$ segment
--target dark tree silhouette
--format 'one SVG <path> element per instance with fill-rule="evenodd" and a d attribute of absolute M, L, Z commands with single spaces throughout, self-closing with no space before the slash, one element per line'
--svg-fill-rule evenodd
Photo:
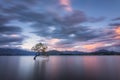
<path fill-rule="evenodd" d="M 36 54 L 34 58 L 35 61 L 36 57 L 40 55 L 41 52 L 43 56 L 44 55 L 47 56 L 48 54 L 46 52 L 47 48 L 48 48 L 45 44 L 41 43 L 36 44 L 35 46 L 33 46 L 31 50 L 34 50 L 32 51 L 36 52 Z"/>

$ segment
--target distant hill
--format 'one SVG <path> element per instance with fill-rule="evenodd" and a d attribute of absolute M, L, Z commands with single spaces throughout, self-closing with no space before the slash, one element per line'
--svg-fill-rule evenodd
<path fill-rule="evenodd" d="M 20 49 L 16 49 L 8 48 L 0 48 L 0 56 L 3 55 L 34 55 L 36 53 L 28 51 Z"/>
<path fill-rule="evenodd" d="M 103 50 L 99 50 L 95 52 L 92 52 L 89 54 L 94 55 L 120 55 L 120 52 L 110 51 L 102 49 Z"/>
<path fill-rule="evenodd" d="M 86 54 L 88 53 L 76 51 L 62 51 L 53 50 L 46 52 L 51 55 L 79 55 Z"/>
<path fill-rule="evenodd" d="M 30 51 L 20 49 L 16 49 L 6 48 L 0 48 L 0 56 L 5 55 L 35 55 L 37 53 Z M 84 54 L 84 52 L 74 51 L 62 51 L 53 50 L 46 52 L 50 55 L 75 55 Z"/>
<path fill-rule="evenodd" d="M 109 51 L 105 50 L 101 50 L 94 52 L 89 53 L 85 52 L 75 51 L 62 51 L 53 50 L 46 52 L 50 55 L 120 55 L 120 52 Z M 7 55 L 9 56 L 12 55 L 10 56 L 15 55 L 35 55 L 35 52 L 25 50 L 21 49 L 17 49 L 5 48 L 0 48 L 0 56 Z"/>

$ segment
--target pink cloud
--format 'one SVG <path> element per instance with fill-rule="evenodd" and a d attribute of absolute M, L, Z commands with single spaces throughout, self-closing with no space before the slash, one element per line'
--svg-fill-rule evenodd
<path fill-rule="evenodd" d="M 71 12 L 72 10 L 72 9 L 71 5 L 70 0 L 60 0 L 60 5 L 62 5 L 66 11 L 67 11 Z"/>
<path fill-rule="evenodd" d="M 87 52 L 91 52 L 97 50 L 95 49 L 100 48 L 104 46 L 104 43 L 102 42 L 97 42 L 99 43 L 87 44 L 82 46 L 82 48 L 86 50 Z"/>

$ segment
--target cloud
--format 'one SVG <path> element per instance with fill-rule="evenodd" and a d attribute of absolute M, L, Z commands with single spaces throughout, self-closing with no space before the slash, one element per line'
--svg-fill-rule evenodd
<path fill-rule="evenodd" d="M 72 9 L 70 0 L 60 0 L 60 4 L 66 11 L 71 12 L 72 12 Z"/>
<path fill-rule="evenodd" d="M 84 12 L 77 10 L 75 11 L 74 11 L 69 15 L 64 16 L 63 19 L 64 24 L 68 24 L 66 25 L 71 26 L 82 23 L 82 22 L 86 22 L 87 21 L 87 17 Z"/>
<path fill-rule="evenodd" d="M 25 38 L 25 36 L 21 35 L 21 30 L 22 29 L 18 30 L 20 28 L 16 27 L 11 27 L 9 26 L 7 27 L 3 26 L 5 27 L 0 27 L 0 47 L 6 47 L 10 47 L 10 46 L 15 48 L 16 46 L 21 45 L 22 45 L 22 42 Z M 17 30 L 16 31 L 16 29 L 17 29 Z M 17 31 L 18 31 L 18 32 L 17 33 Z M 20 32 L 19 33 L 19 31 L 20 31 Z M 8 46 L 6 46 L 6 45 L 7 45 Z"/>
<path fill-rule="evenodd" d="M 10 22 L 8 21 L 12 18 L 7 16 L 1 15 L 0 16 L 0 25 L 2 25 L 8 22 Z"/>
<path fill-rule="evenodd" d="M 91 29 L 91 26 L 82 26 L 81 24 L 86 22 L 88 21 L 87 18 L 84 13 L 80 11 L 77 11 L 73 13 L 74 14 L 63 16 L 65 17 L 61 17 L 57 15 L 45 17 L 47 18 L 44 23 L 42 22 L 38 22 L 40 23 L 35 24 L 33 28 L 37 31 L 33 32 L 39 36 L 41 36 L 49 39 L 50 40 L 55 39 L 59 40 L 58 42 L 54 42 L 54 44 L 53 45 L 49 45 L 51 46 L 56 49 L 59 50 L 82 50 L 80 49 L 81 47 L 78 49 L 79 48 L 75 48 L 73 47 L 87 45 L 90 40 L 98 39 L 100 37 L 104 35 L 103 33 L 98 30 Z M 86 42 L 86 44 L 80 45 L 82 44 L 78 42 Z M 51 29 L 52 27 L 52 31 L 50 31 Z M 48 20 L 49 18 L 50 20 L 50 21 Z M 50 24 L 48 23 L 49 21 L 50 23 Z M 52 42 L 48 43 L 50 44 Z"/>
<path fill-rule="evenodd" d="M 10 33 L 11 34 L 5 33 L 0 33 L 0 47 L 9 47 L 13 48 L 14 47 L 15 48 L 19 46 L 20 47 L 21 46 L 23 41 L 26 37 L 25 36 L 18 33 L 14 33 L 13 31 L 13 33 L 9 31 Z"/>
<path fill-rule="evenodd" d="M 108 25 L 110 26 L 120 26 L 120 23 L 112 23 L 110 24 Z"/>
<path fill-rule="evenodd" d="M 11 26 L 5 25 L 11 21 L 11 18 L 9 17 L 0 15 L 0 47 L 6 47 L 18 45 L 22 45 L 21 44 L 25 37 L 24 38 L 21 34 L 22 30 L 20 27 L 15 26 Z"/>
<path fill-rule="evenodd" d="M 115 37 L 113 38 L 120 40 L 120 26 L 118 26 L 114 29 L 115 35 Z"/>
<path fill-rule="evenodd" d="M 5 0 L 0 3 L 1 10 L 0 11 L 0 31 L 1 39 L 0 44 L 2 45 L 20 43 L 25 40 L 23 39 L 26 38 L 22 35 L 20 34 L 23 32 L 21 28 L 16 26 L 7 26 L 6 24 L 10 22 L 11 21 L 16 20 L 21 22 L 25 24 L 28 22 L 32 23 L 31 28 L 34 29 L 32 33 L 36 34 L 38 36 L 43 38 L 43 36 L 52 48 L 56 48 L 62 50 L 85 50 L 83 51 L 89 50 L 87 51 L 94 50 L 98 50 L 104 48 L 109 49 L 116 46 L 115 44 L 119 44 L 119 38 L 120 40 L 119 34 L 119 30 L 118 26 L 120 25 L 119 23 L 113 23 L 109 25 L 111 27 L 106 27 L 101 30 L 93 28 L 92 24 L 91 26 L 83 25 L 83 24 L 100 22 L 105 20 L 107 18 L 105 17 L 90 17 L 87 15 L 82 11 L 78 10 L 74 10 L 71 5 L 72 5 L 70 0 L 52 0 L 50 1 L 46 0 L 42 1 L 38 0 L 20 0 L 22 1 L 14 0 L 11 1 Z M 119 18 L 114 19 L 117 20 L 119 20 Z M 66 11 L 68 12 L 64 12 L 64 10 Z M 96 26 L 94 27 L 98 27 L 100 26 Z"/>
<path fill-rule="evenodd" d="M 97 41 L 94 41 L 94 42 L 103 42 L 104 43 L 104 46 L 102 46 L 101 48 L 98 48 L 98 49 L 108 49 L 109 50 L 112 49 L 113 51 L 119 51 L 119 49 L 120 47 L 117 46 L 117 45 L 120 45 L 120 32 L 119 31 L 120 31 L 120 27 L 119 26 L 115 26 L 111 28 L 111 27 L 107 28 L 104 30 L 105 32 L 103 33 L 103 35 L 101 35 L 101 37 L 98 38 Z M 107 31 L 107 32 L 106 32 Z"/>
<path fill-rule="evenodd" d="M 21 28 L 13 26 L 0 26 L 0 34 L 13 34 L 22 32 Z"/>
<path fill-rule="evenodd" d="M 115 30 L 116 34 L 120 35 L 120 26 L 118 26 Z"/>
<path fill-rule="evenodd" d="M 102 49 L 112 50 L 115 51 L 119 51 L 120 40 L 119 27 L 115 27 L 111 28 L 112 27 L 108 27 L 106 28 L 105 28 L 100 31 L 96 30 L 94 34 L 96 33 L 99 35 L 97 35 L 93 38 L 88 38 L 88 40 L 83 40 L 83 41 L 75 39 L 72 40 L 70 39 L 61 40 L 61 41 L 56 44 L 58 45 L 62 45 L 62 47 L 68 47 L 68 46 L 73 48 L 74 50 L 87 51 L 94 51 Z M 86 36 L 82 37 L 85 38 L 86 38 Z M 92 34 L 91 36 L 93 36 Z M 78 37 L 80 37 L 79 35 Z"/>
<path fill-rule="evenodd" d="M 14 37 L 12 33 L 12 35 L 7 35 L 3 34 L 5 35 L 1 35 L 0 40 L 0 45 L 4 45 L 7 44 L 7 45 L 11 43 L 15 42 L 19 43 L 17 42 L 21 43 L 22 42 L 24 38 L 20 37 L 19 35 L 19 38 L 16 34 L 16 37 L 14 33 Z"/>
<path fill-rule="evenodd" d="M 104 21 L 106 18 L 107 17 L 101 17 L 97 18 L 91 17 L 88 19 L 88 21 L 93 23 L 98 22 Z"/>
<path fill-rule="evenodd" d="M 104 45 L 104 43 L 100 42 L 99 43 L 87 44 L 82 46 L 82 48 L 88 51 L 89 52 L 90 51 L 91 52 L 97 50 L 99 48 L 103 47 Z"/>
<path fill-rule="evenodd" d="M 11 18 L 9 17 L 0 15 L 0 34 L 13 34 L 22 32 L 22 29 L 20 27 L 12 26 L 7 26 L 6 24 L 10 22 L 11 20 Z"/>
<path fill-rule="evenodd" d="M 120 23 L 111 23 L 113 24 L 108 24 L 114 28 L 112 29 L 114 33 L 113 32 L 114 36 L 115 39 L 120 39 Z"/>
<path fill-rule="evenodd" d="M 27 14 L 25 15 L 26 19 L 21 20 L 24 21 L 24 20 L 28 21 L 32 21 L 32 19 L 35 23 L 36 24 L 32 25 L 32 28 L 36 30 L 32 33 L 39 35 L 37 36 L 43 37 L 50 40 L 51 39 L 59 39 L 60 41 L 53 45 L 58 45 L 53 47 L 56 47 L 60 45 L 63 48 L 71 47 L 75 47 L 76 45 L 73 43 L 82 42 L 86 41 L 86 45 L 89 40 L 91 40 L 96 39 L 100 37 L 104 34 L 98 30 L 91 29 L 92 26 L 83 26 L 81 25 L 82 23 L 91 22 L 87 16 L 81 11 L 74 11 L 72 12 L 70 13 L 72 14 L 61 16 L 59 14 L 53 13 L 38 13 L 37 15 L 35 14 L 28 14 L 28 15 L 35 16 L 35 17 L 30 19 L 29 16 L 27 18 Z M 95 18 L 94 19 L 93 17 L 94 23 L 96 19 L 96 23 L 97 22 L 101 21 L 102 19 L 100 20 L 99 18 L 99 20 Z"/>
<path fill-rule="evenodd" d="M 18 4 L 11 6 L 12 7 L 4 8 L 2 10 L 3 12 L 7 14 L 8 13 L 12 15 L 14 15 L 14 17 L 18 15 L 16 14 L 21 14 L 19 13 L 23 12 L 28 9 L 29 11 L 29 7 L 25 5 L 21 4 L 16 5 Z"/>
<path fill-rule="evenodd" d="M 111 20 L 113 21 L 119 21 L 120 19 L 120 17 L 115 18 Z"/>

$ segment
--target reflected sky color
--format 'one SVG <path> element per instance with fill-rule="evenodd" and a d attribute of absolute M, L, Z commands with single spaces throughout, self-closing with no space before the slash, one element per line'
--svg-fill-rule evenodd
<path fill-rule="evenodd" d="M 120 78 L 120 71 L 119 66 L 120 68 L 119 61 L 120 60 L 119 56 L 59 56 L 41 57 L 37 57 L 36 61 L 33 60 L 33 56 L 1 56 L 0 61 L 1 66 L 0 69 L 0 79 L 5 80 L 11 79 L 14 80 L 50 80 L 81 80 L 79 79 L 86 80 L 119 80 Z"/>

